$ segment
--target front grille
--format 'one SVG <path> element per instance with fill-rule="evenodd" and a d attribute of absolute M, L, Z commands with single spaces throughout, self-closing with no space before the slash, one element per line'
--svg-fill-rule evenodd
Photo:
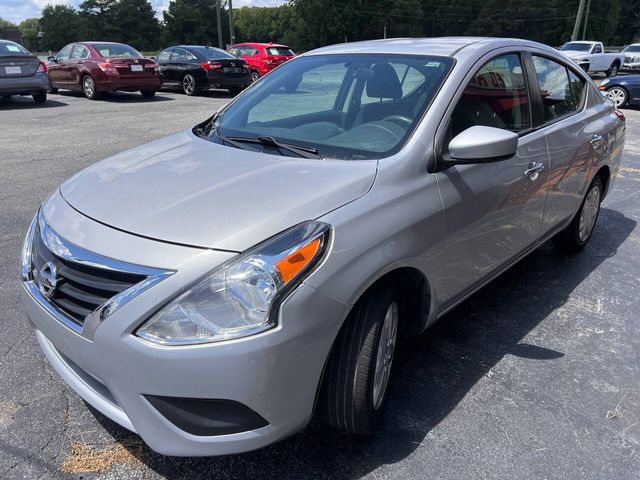
<path fill-rule="evenodd" d="M 34 236 L 31 260 L 34 277 L 37 278 L 38 273 L 48 261 L 53 263 L 57 271 L 55 288 L 48 299 L 60 312 L 81 327 L 87 316 L 111 298 L 145 279 L 145 275 L 114 271 L 86 265 L 61 258 L 50 251 L 45 244 L 38 228 Z"/>

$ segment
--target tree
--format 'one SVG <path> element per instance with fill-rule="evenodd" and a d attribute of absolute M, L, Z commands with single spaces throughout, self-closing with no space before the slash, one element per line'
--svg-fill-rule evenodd
<path fill-rule="evenodd" d="M 39 51 L 41 50 L 39 34 L 40 32 L 40 26 L 38 18 L 30 18 L 23 21 L 19 24 L 19 28 L 22 36 L 25 47 L 33 51 Z"/>
<path fill-rule="evenodd" d="M 40 21 L 40 29 L 43 33 L 40 44 L 42 49 L 47 50 L 57 51 L 67 44 L 78 40 L 78 33 L 81 27 L 81 20 L 77 12 L 71 7 L 64 5 L 48 5 L 44 7 Z"/>
<path fill-rule="evenodd" d="M 140 50 L 154 50 L 161 47 L 161 29 L 152 6 L 148 0 L 121 0 L 112 6 L 110 14 L 114 22 L 115 38 L 120 42 L 129 44 Z"/>
<path fill-rule="evenodd" d="M 15 27 L 15 24 L 3 19 L 4 18 L 0 17 L 0 32 L 4 32 L 5 29 L 11 27 Z"/>
<path fill-rule="evenodd" d="M 83 21 L 83 34 L 87 40 L 113 40 L 117 35 L 117 25 L 114 18 L 114 10 L 118 0 L 84 0 L 79 7 L 79 14 Z"/>
<path fill-rule="evenodd" d="M 165 39 L 167 44 L 193 44 L 218 45 L 217 25 L 215 1 L 209 0 L 175 0 L 169 3 L 169 7 L 163 13 L 165 28 Z M 223 32 L 228 32 L 228 24 L 227 15 L 222 12 L 222 24 Z"/>

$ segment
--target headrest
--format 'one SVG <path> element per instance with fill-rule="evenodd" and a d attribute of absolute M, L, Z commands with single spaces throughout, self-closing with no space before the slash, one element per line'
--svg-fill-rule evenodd
<path fill-rule="evenodd" d="M 367 80 L 366 89 L 367 96 L 371 98 L 399 99 L 402 95 L 402 90 L 401 85 L 395 70 L 389 63 L 381 63 L 373 66 L 373 77 Z"/>

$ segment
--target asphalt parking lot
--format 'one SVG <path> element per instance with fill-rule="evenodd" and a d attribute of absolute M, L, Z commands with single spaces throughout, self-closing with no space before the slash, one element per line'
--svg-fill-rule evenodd
<path fill-rule="evenodd" d="M 585 251 L 574 257 L 559 255 L 547 244 L 460 306 L 425 334 L 401 344 L 389 395 L 389 412 L 375 437 L 357 440 L 335 432 L 314 421 L 306 430 L 273 446 L 248 454 L 216 458 L 169 458 L 154 454 L 137 438 L 90 408 L 48 367 L 19 303 L 18 267 L 22 238 L 38 205 L 67 177 L 104 157 L 199 123 L 231 98 L 220 91 L 193 98 L 171 92 L 162 92 L 149 101 L 136 94 L 114 94 L 94 103 L 77 94 L 52 95 L 44 107 L 22 97 L 0 105 L 0 407 L 0 478 L 49 478 L 292 479 L 305 478 L 376 479 L 638 479 L 640 470 L 640 338 L 638 334 L 640 275 L 640 111 L 627 108 L 627 140 L 621 173 L 605 202 L 592 241 Z"/>

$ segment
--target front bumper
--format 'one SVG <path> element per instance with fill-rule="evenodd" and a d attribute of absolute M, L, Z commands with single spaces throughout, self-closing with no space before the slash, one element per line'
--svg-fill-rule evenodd
<path fill-rule="evenodd" d="M 123 261 L 130 261 L 137 251 L 148 264 L 175 270 L 174 274 L 133 299 L 102 321 L 90 339 L 74 331 L 56 319 L 28 289 L 23 282 L 22 303 L 36 330 L 36 336 L 48 360 L 61 377 L 85 400 L 105 415 L 129 430 L 138 433 L 153 450 L 166 455 L 193 456 L 232 454 L 259 448 L 289 435 L 304 427 L 311 418 L 323 367 L 345 311 L 344 305 L 303 284 L 281 305 L 278 327 L 255 336 L 216 344 L 179 347 L 165 347 L 152 344 L 132 335 L 136 327 L 162 304 L 233 254 L 181 247 L 131 236 L 96 223 L 74 211 L 56 194 L 44 211 L 47 222 L 61 237 L 78 239 L 82 247 L 106 255 L 118 254 Z M 256 429 L 223 435 L 198 435 L 182 430 L 150 404 L 148 396 L 233 401 L 245 406 L 265 420 L 267 424 Z"/>
<path fill-rule="evenodd" d="M 27 95 L 49 90 L 49 79 L 47 73 L 37 73 L 34 75 L 29 77 L 9 78 L 4 78 L 0 79 L 0 95 Z"/>
<path fill-rule="evenodd" d="M 640 62 L 636 62 L 638 63 L 625 63 L 621 68 L 622 71 L 640 71 Z"/>

